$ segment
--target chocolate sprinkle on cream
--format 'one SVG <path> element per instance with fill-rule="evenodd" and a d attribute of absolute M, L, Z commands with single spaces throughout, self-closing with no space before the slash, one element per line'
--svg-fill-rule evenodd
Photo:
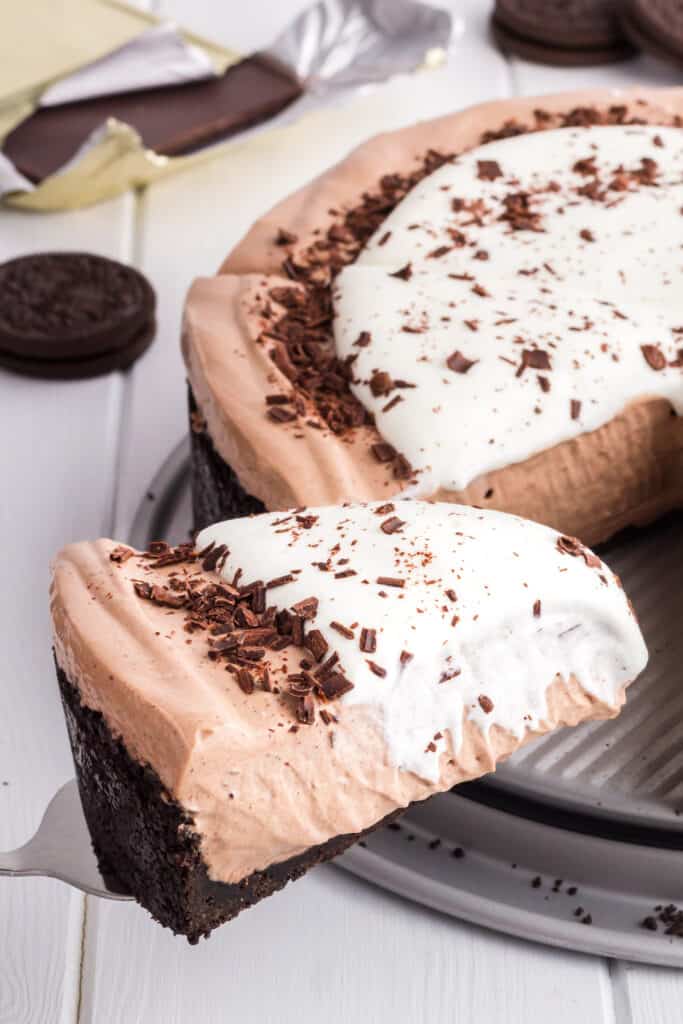
<path fill-rule="evenodd" d="M 135 553 L 133 549 L 123 545 L 117 545 L 111 552 L 109 556 L 110 560 L 113 562 L 121 564 L 127 561 Z"/>
<path fill-rule="evenodd" d="M 479 695 L 478 702 L 483 711 L 487 714 L 491 713 L 494 709 L 494 705 L 492 701 L 488 696 L 484 695 Z"/>
<path fill-rule="evenodd" d="M 477 361 L 478 360 L 471 360 L 466 357 L 458 350 L 456 350 L 446 360 L 448 368 L 453 371 L 460 374 L 466 374 Z"/>
<path fill-rule="evenodd" d="M 380 529 L 386 534 L 392 534 L 400 531 L 405 524 L 405 522 L 396 516 L 392 516 L 381 523 Z"/>
<path fill-rule="evenodd" d="M 666 367 L 667 361 L 662 351 L 655 345 L 649 344 L 641 345 L 641 351 L 646 361 L 651 368 L 656 371 L 661 371 Z"/>
<path fill-rule="evenodd" d="M 587 548 L 576 538 L 564 535 L 558 537 L 556 545 L 558 550 L 563 553 L 568 554 L 575 557 L 579 556 L 583 558 L 587 566 L 593 568 L 601 567 L 601 561 L 596 555 Z"/>
<path fill-rule="evenodd" d="M 377 645 L 376 638 L 376 630 L 374 629 L 364 627 L 361 631 L 359 646 L 361 651 L 364 653 L 375 653 Z"/>
<path fill-rule="evenodd" d="M 491 160 L 477 160 L 477 176 L 480 180 L 493 181 L 502 176 L 503 173 L 498 162 Z"/>
<path fill-rule="evenodd" d="M 516 373 L 519 378 L 527 367 L 542 370 L 552 370 L 549 354 L 544 350 L 540 349 L 524 349 L 522 353 L 522 359 Z"/>
<path fill-rule="evenodd" d="M 330 622 L 330 627 L 344 637 L 348 639 L 353 639 L 355 635 L 353 630 L 347 627 L 335 620 Z"/>
<path fill-rule="evenodd" d="M 389 276 L 405 281 L 409 281 L 412 276 L 412 265 L 413 264 L 409 263 L 404 266 L 398 270 L 394 272 L 389 274 Z"/>
<path fill-rule="evenodd" d="M 398 588 L 403 588 L 405 585 L 405 580 L 401 578 L 382 576 L 378 576 L 376 582 L 380 585 L 388 586 Z"/>

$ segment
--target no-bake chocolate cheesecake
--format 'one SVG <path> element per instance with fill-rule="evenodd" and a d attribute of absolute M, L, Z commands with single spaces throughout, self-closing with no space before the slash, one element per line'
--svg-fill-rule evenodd
<path fill-rule="evenodd" d="M 195 281 L 186 304 L 183 340 L 190 390 L 196 524 L 260 510 L 408 496 L 477 504 L 522 515 L 597 544 L 627 525 L 643 524 L 683 503 L 683 266 L 680 243 L 683 204 L 683 89 L 621 93 L 596 92 L 493 103 L 375 138 L 258 221 L 214 277 Z"/>
<path fill-rule="evenodd" d="M 195 546 L 157 543 L 142 553 L 108 540 L 70 545 L 55 558 L 51 596 L 56 664 L 84 808 L 102 870 L 126 888 L 162 923 L 193 940 L 349 845 L 412 803 L 490 771 L 520 745 L 557 727 L 618 714 L 625 687 L 643 669 L 648 653 L 619 579 L 579 541 L 540 525 L 501 513 L 444 503 L 398 501 L 291 511 L 223 522 L 201 531 Z"/>

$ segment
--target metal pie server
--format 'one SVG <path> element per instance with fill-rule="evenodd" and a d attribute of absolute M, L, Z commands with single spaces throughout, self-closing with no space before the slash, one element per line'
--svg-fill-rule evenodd
<path fill-rule="evenodd" d="M 35 834 L 27 843 L 14 851 L 0 852 L 0 876 L 44 876 L 58 879 L 88 894 L 118 900 L 130 900 L 132 896 L 117 891 L 109 885 L 100 872 L 83 812 L 76 780 L 72 779 L 60 788 L 50 802 Z"/>

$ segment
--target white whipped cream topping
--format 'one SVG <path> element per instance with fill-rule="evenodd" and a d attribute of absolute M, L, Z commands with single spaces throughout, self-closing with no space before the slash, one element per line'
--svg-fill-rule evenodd
<path fill-rule="evenodd" d="M 355 354 L 353 392 L 375 416 L 379 432 L 419 470 L 419 493 L 462 489 L 480 474 L 506 466 L 607 423 L 635 398 L 665 396 L 680 416 L 683 410 L 683 308 L 683 131 L 675 128 L 610 126 L 546 131 L 480 146 L 432 174 L 412 190 L 382 225 L 358 259 L 338 276 L 334 293 L 336 346 L 341 359 Z M 513 230 L 505 215 L 505 197 L 528 192 L 537 230 Z M 612 188 L 621 170 L 641 170 L 643 159 L 656 161 L 655 185 L 627 182 L 624 189 Z M 375 395 L 369 385 L 376 370 L 415 386 Z M 518 375 L 525 350 L 547 352 L 549 369 L 528 366 Z M 447 359 L 457 351 L 474 364 L 463 373 L 449 368 Z M 653 346 L 667 365 L 654 370 L 640 347 Z M 606 198 L 601 202 L 576 192 L 595 183 Z M 409 280 L 390 276 L 410 264 Z M 370 333 L 370 344 L 356 345 L 361 331 Z"/>
<path fill-rule="evenodd" d="M 394 511 L 380 513 L 381 503 L 305 510 L 316 521 L 306 529 L 293 511 L 219 523 L 200 532 L 197 545 L 226 544 L 230 552 L 220 574 L 229 581 L 240 568 L 243 583 L 295 573 L 295 580 L 268 592 L 268 602 L 284 608 L 313 596 L 319 601 L 316 618 L 306 626 L 320 630 L 355 687 L 340 700 L 372 707 L 380 717 L 391 763 L 431 781 L 439 779 L 438 756 L 445 748 L 445 732 L 449 731 L 455 752 L 460 748 L 464 714 L 486 734 L 495 723 L 519 738 L 545 718 L 547 689 L 559 672 L 567 680 L 572 673 L 589 694 L 614 705 L 621 687 L 639 675 L 648 659 L 644 641 L 618 581 L 604 565 L 590 567 L 584 558 L 559 551 L 555 530 L 505 514 L 454 505 L 402 500 L 393 502 Z M 360 651 L 362 628 L 376 629 L 376 652 Z M 399 532 L 385 533 L 380 526 L 392 515 L 404 522 Z M 380 576 L 405 580 L 403 588 L 376 582 Z M 353 630 L 353 639 L 340 635 L 332 621 Z M 335 574 L 350 570 L 356 574 L 338 579 Z M 401 661 L 402 650 L 413 656 L 406 664 Z M 378 676 L 369 661 L 387 674 Z M 326 572 L 317 563 L 330 564 Z"/>

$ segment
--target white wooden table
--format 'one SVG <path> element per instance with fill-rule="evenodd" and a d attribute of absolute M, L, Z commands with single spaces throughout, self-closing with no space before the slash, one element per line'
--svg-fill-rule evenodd
<path fill-rule="evenodd" d="M 324 867 L 260 905 L 194 949 L 155 925 L 139 907 L 86 898 L 51 880 L 0 880 L 0 1024 L 207 1022 L 344 1022 L 359 1021 L 560 1024 L 668 1024 L 683 1020 L 683 977 L 675 972 L 559 952 L 459 923 L 374 890 L 333 867 Z M 159 464 L 186 429 L 183 371 L 178 349 L 178 325 L 184 292 L 194 275 L 210 272 L 258 212 L 336 157 L 368 128 L 347 115 L 341 139 L 321 130 L 304 150 L 284 149 L 259 177 L 240 178 L 239 164 L 226 157 L 152 188 L 83 211 L 50 217 L 0 212 L 0 259 L 42 249 L 85 248 L 134 263 L 150 277 L 159 295 L 159 335 L 154 347 L 131 371 L 91 381 L 53 384 L 0 373 L 0 407 L 5 441 L 0 450 L 0 535 L 3 539 L 0 621 L 2 626 L 2 711 L 0 715 L 0 850 L 19 845 L 33 831 L 50 796 L 73 772 L 51 661 L 46 593 L 49 557 L 66 541 L 105 534 L 125 539 L 136 505 Z M 456 35 L 448 69 L 397 93 L 387 128 L 435 112 L 516 93 L 533 94 L 592 85 L 671 84 L 677 75 L 643 58 L 604 69 L 558 70 L 502 60 L 486 39 L 486 0 L 450 0 L 456 20 Z M 155 10 L 245 50 L 264 44 L 308 0 L 248 0 L 161 0 Z"/>

